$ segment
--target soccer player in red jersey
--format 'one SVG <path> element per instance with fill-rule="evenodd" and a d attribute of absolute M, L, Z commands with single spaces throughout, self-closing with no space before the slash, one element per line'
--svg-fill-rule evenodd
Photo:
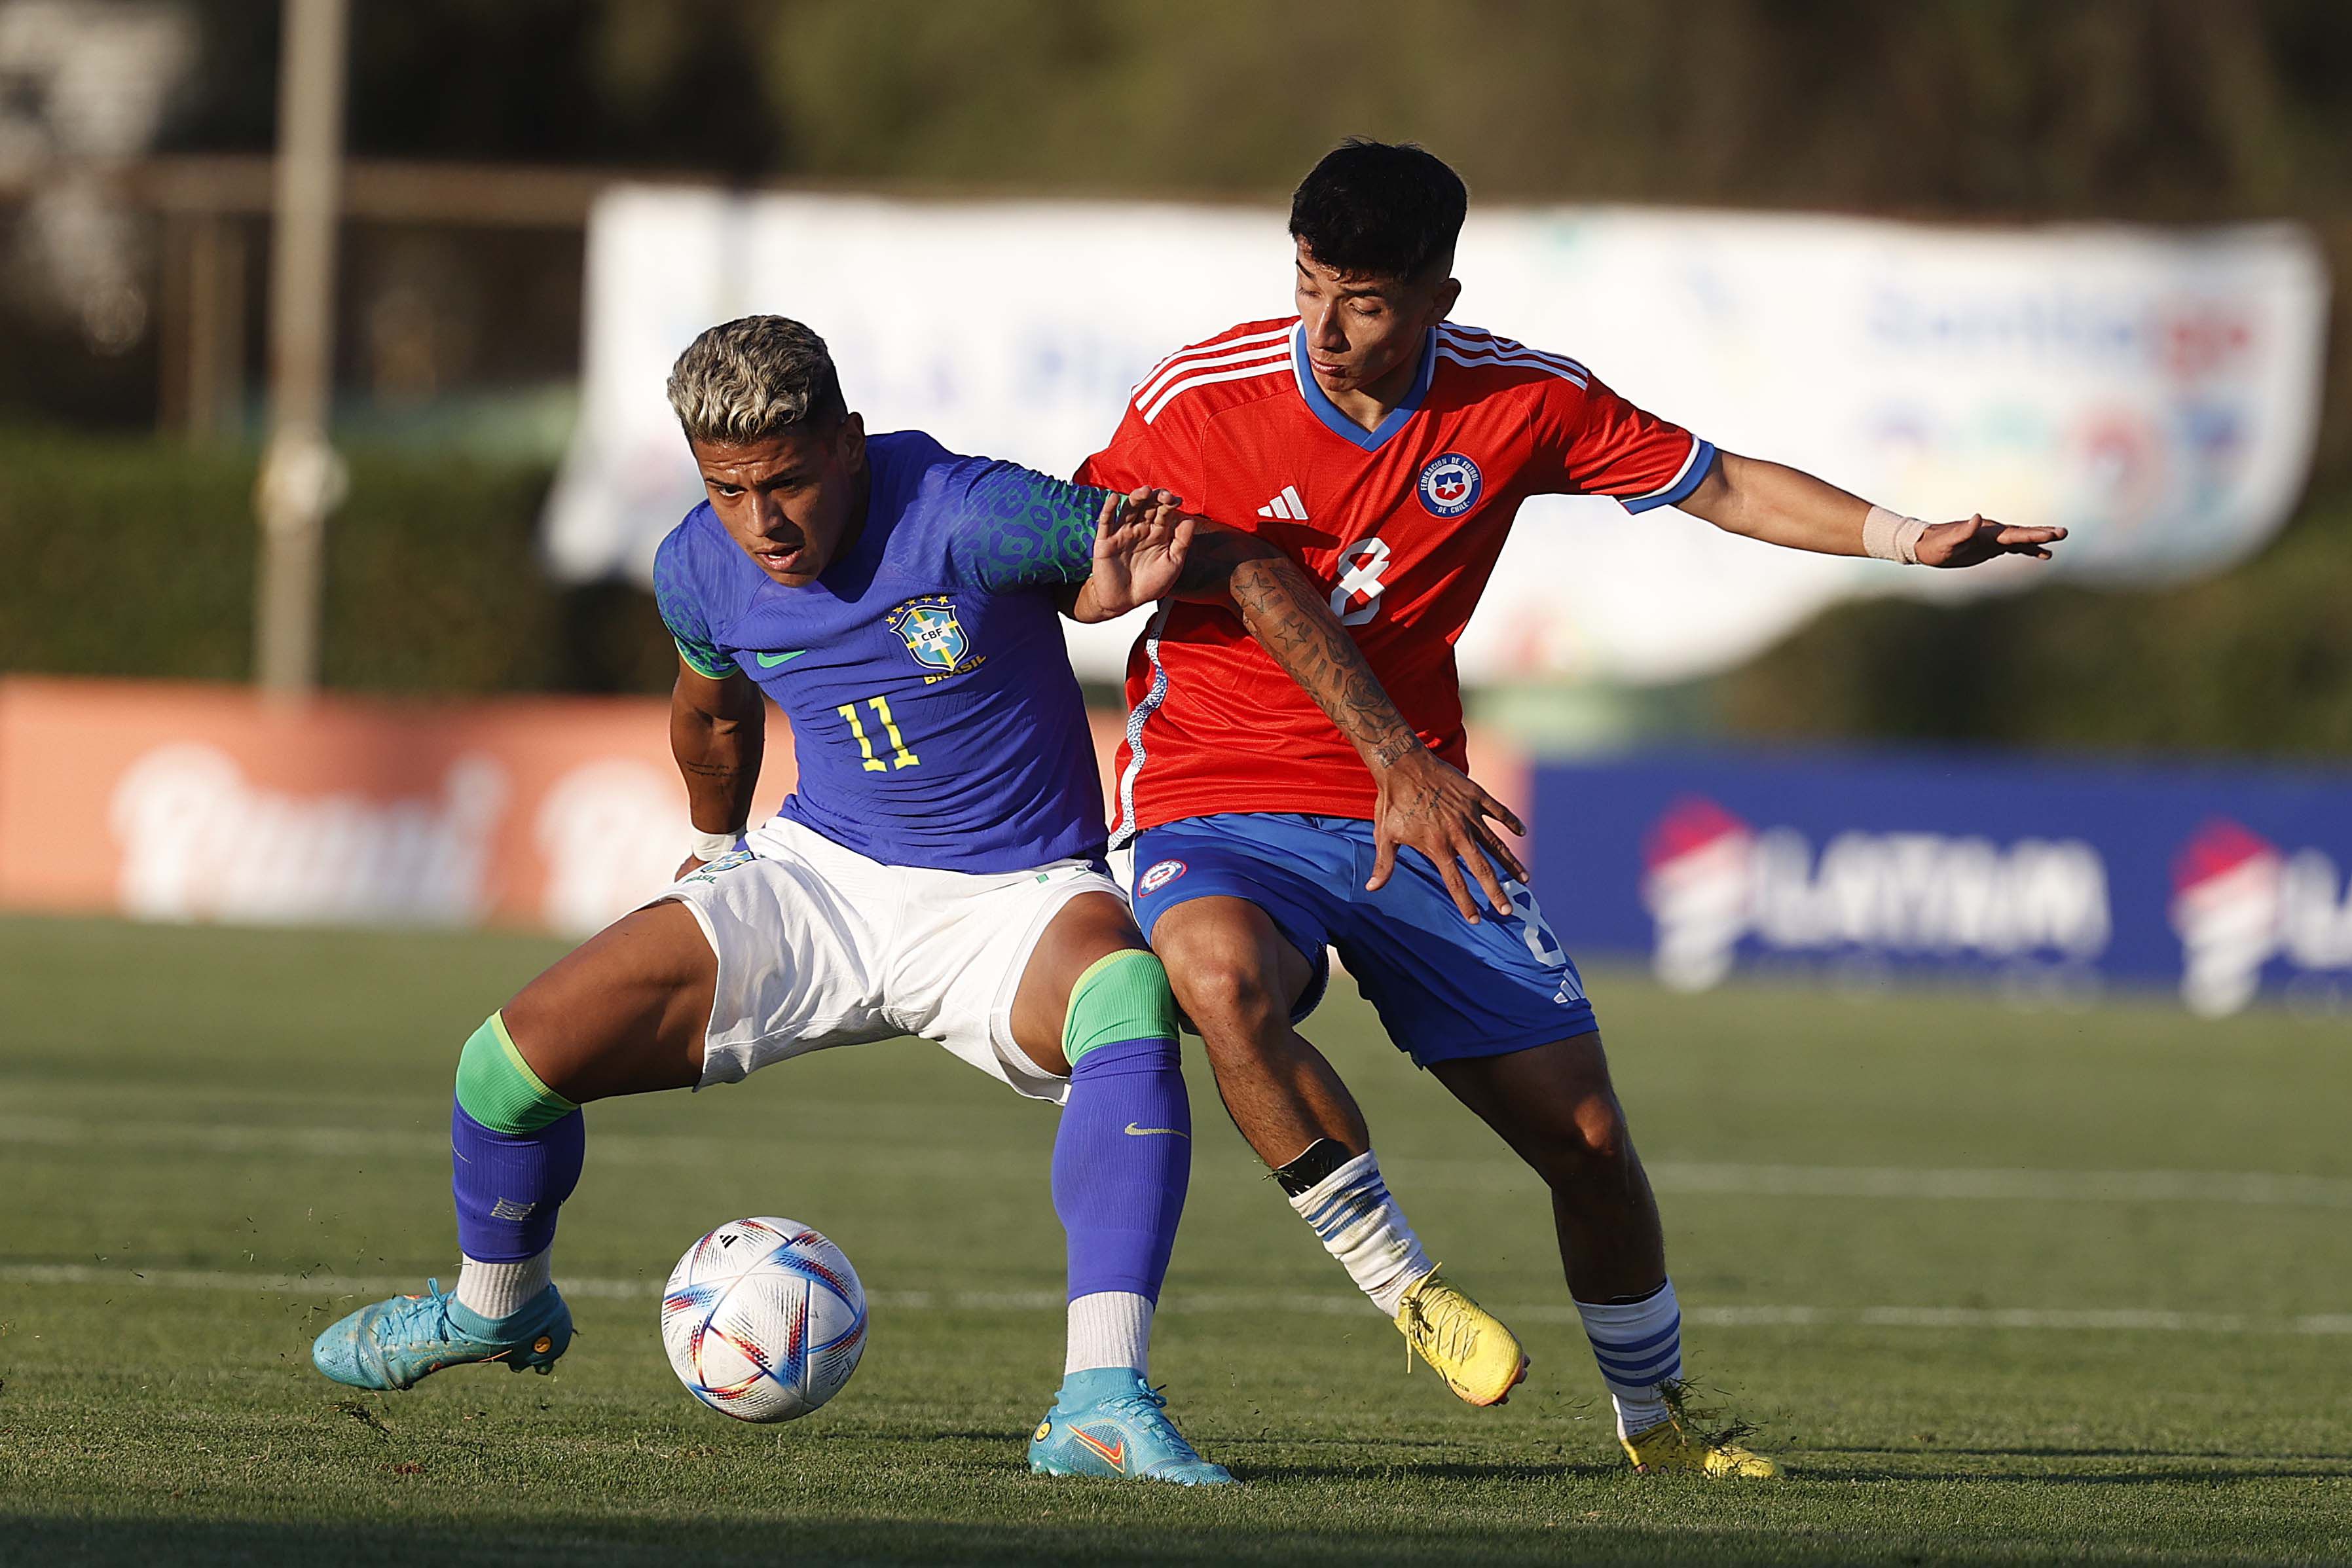
<path fill-rule="evenodd" d="M 1491 1126 L 1549 1185 L 1566 1274 L 1636 1468 L 1772 1476 L 1773 1460 L 1688 1430 L 1676 1416 L 1681 1327 L 1656 1206 L 1612 1086 L 1591 1002 L 1493 822 L 1523 831 L 1509 811 L 1469 781 L 1454 644 L 1476 604 L 1522 500 L 1536 494 L 1607 495 L 1633 513 L 1670 504 L 1735 533 L 1790 548 L 1960 568 L 2011 553 L 2044 558 L 2063 529 L 2005 527 L 1979 517 L 1935 526 L 1891 513 L 1792 468 L 1729 453 L 1624 401 L 1578 361 L 1447 319 L 1461 290 L 1450 272 L 1467 193 L 1447 165 L 1420 148 L 1351 141 L 1323 159 L 1297 191 L 1292 209 L 1297 317 L 1246 323 L 1167 358 L 1138 387 L 1111 442 L 1077 476 L 1118 490 L 1164 486 L 1203 514 L 1275 543 L 1323 585 L 1362 653 L 1353 679 L 1300 685 L 1226 612 L 1174 599 L 1162 602 L 1129 660 L 1114 841 L 1132 841 L 1135 909 L 1209 1055 L 1228 1112 L 1329 1251 L 1460 1396 L 1476 1405 L 1499 1403 L 1526 1371 L 1511 1332 L 1435 1271 L 1381 1177 L 1363 1117 L 1331 1066 L 1294 1028 L 1321 998 L 1335 946 L 1396 1044 Z"/>

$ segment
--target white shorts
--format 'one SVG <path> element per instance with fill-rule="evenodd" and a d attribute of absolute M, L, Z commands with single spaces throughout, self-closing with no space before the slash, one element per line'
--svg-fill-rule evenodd
<path fill-rule="evenodd" d="M 1124 894 L 1092 862 L 1066 858 L 1022 873 L 983 873 L 882 864 L 797 822 L 778 817 L 746 834 L 747 852 L 727 856 L 683 878 L 653 902 L 679 901 L 692 912 L 718 957 L 717 992 L 707 1034 L 700 1086 L 734 1082 L 770 1063 L 814 1051 L 908 1035 L 929 1039 L 1025 1096 L 1062 1103 L 1069 1083 L 1038 1069 L 1013 1040 L 1010 1014 L 1020 978 L 1046 925 L 1070 898 L 1087 892 Z"/>

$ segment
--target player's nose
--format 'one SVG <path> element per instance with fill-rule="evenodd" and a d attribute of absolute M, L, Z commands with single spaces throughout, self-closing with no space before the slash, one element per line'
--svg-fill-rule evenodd
<path fill-rule="evenodd" d="M 773 496 L 758 495 L 755 502 L 754 519 L 756 528 L 764 537 L 773 540 L 783 535 L 798 535 L 799 529 L 790 519 L 779 499 Z"/>

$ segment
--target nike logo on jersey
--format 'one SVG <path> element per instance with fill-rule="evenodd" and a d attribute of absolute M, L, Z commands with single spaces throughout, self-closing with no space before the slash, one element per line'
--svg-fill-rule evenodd
<path fill-rule="evenodd" d="M 1303 502 L 1293 486 L 1287 486 L 1266 504 L 1257 508 L 1256 515 L 1262 517 L 1283 520 L 1308 521 L 1308 516 Z"/>
<path fill-rule="evenodd" d="M 1173 1135 L 1189 1139 L 1189 1133 L 1180 1129 L 1155 1127 L 1142 1127 L 1130 1121 L 1124 1129 L 1126 1134 L 1135 1136 L 1160 1135 Z"/>
<path fill-rule="evenodd" d="M 802 655 L 807 650 L 797 650 L 772 655 L 765 653 L 755 653 L 756 662 L 763 668 L 774 668 Z"/>

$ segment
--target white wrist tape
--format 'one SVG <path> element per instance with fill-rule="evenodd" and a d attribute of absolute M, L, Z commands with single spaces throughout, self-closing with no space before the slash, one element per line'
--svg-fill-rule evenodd
<path fill-rule="evenodd" d="M 723 832 L 709 832 L 693 830 L 691 853 L 695 858 L 709 863 L 734 852 L 745 829 L 739 828 Z"/>
<path fill-rule="evenodd" d="M 1929 525 L 1923 520 L 1896 514 L 1874 504 L 1866 517 L 1862 537 L 1866 553 L 1873 558 L 1907 564 L 1919 564 L 1916 550 L 1918 541 Z"/>

